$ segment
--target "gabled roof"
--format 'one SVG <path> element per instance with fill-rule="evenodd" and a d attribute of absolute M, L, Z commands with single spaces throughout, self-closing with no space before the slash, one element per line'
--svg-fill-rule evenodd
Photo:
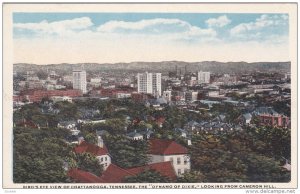
<path fill-rule="evenodd" d="M 278 116 L 279 114 L 271 107 L 259 107 L 255 109 L 254 114 L 261 115 L 271 115 Z"/>
<path fill-rule="evenodd" d="M 250 113 L 246 113 L 244 114 L 243 115 L 244 119 L 249 120 L 251 120 L 252 116 Z"/>
<path fill-rule="evenodd" d="M 77 182 L 82 183 L 100 183 L 105 181 L 101 178 L 91 173 L 77 169 L 78 168 L 72 168 L 67 172 L 67 176 L 68 176 Z"/>
<path fill-rule="evenodd" d="M 145 135 L 150 135 L 154 133 L 151 129 L 145 128 L 147 129 L 142 129 L 144 130 L 140 131 L 140 134 Z"/>
<path fill-rule="evenodd" d="M 127 133 L 126 136 L 131 137 L 138 137 L 143 136 L 143 135 L 135 131 L 129 133 Z"/>
<path fill-rule="evenodd" d="M 82 142 L 82 143 L 74 148 L 74 152 L 77 153 L 82 153 L 87 152 L 92 154 L 96 156 L 107 155 L 108 153 L 108 151 L 105 145 L 103 145 L 103 148 L 100 147 L 96 145 L 88 143 L 85 141 Z"/>
<path fill-rule="evenodd" d="M 99 177 L 107 183 L 122 183 L 123 179 L 127 176 L 133 176 L 136 174 L 131 173 L 128 171 L 117 166 L 113 164 L 110 164 L 108 168 L 103 172 L 101 177 Z"/>
<path fill-rule="evenodd" d="M 150 146 L 149 150 L 149 154 L 160 155 L 169 155 L 182 154 L 186 154 L 188 153 L 187 148 L 186 148 L 172 140 L 154 139 L 152 139 L 148 141 Z"/>
<path fill-rule="evenodd" d="M 186 124 L 189 126 L 195 126 L 199 124 L 198 122 L 191 120 L 193 121 L 190 121 Z"/>
<path fill-rule="evenodd" d="M 147 166 L 138 167 L 127 169 L 126 170 L 131 173 L 136 175 L 146 170 L 154 170 L 160 173 L 161 175 L 166 177 L 172 180 L 175 180 L 176 178 L 176 174 L 172 165 L 170 161 L 166 161 L 168 162 L 163 162 L 146 165 Z"/>
<path fill-rule="evenodd" d="M 163 98 L 159 98 L 155 100 L 157 101 L 156 102 L 159 104 L 167 104 L 167 100 Z"/>
<path fill-rule="evenodd" d="M 91 173 L 74 168 L 69 170 L 67 174 L 67 176 L 80 183 L 122 183 L 126 177 L 134 176 L 147 170 L 154 170 L 171 180 L 175 180 L 176 178 L 176 174 L 172 165 L 170 161 L 165 162 L 157 163 L 156 163 L 134 168 L 124 169 L 117 166 L 113 164 L 110 164 L 108 168 L 102 173 L 101 177 L 99 177 Z"/>
<path fill-rule="evenodd" d="M 173 129 L 175 132 L 186 133 L 187 135 L 188 131 L 187 130 L 180 128 L 175 128 Z"/>

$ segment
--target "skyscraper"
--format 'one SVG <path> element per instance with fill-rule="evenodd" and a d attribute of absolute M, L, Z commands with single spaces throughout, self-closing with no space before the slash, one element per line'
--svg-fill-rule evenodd
<path fill-rule="evenodd" d="M 73 89 L 77 89 L 81 90 L 83 94 L 87 93 L 86 85 L 87 87 L 86 78 L 86 71 L 79 69 L 77 70 L 73 70 Z"/>
<path fill-rule="evenodd" d="M 138 81 L 138 93 L 145 93 L 152 94 L 155 96 L 161 96 L 161 73 L 150 73 L 146 72 L 144 73 L 138 73 L 137 77 Z"/>
<path fill-rule="evenodd" d="M 205 72 L 199 71 L 198 74 L 198 79 L 199 83 L 210 83 L 210 72 Z"/>

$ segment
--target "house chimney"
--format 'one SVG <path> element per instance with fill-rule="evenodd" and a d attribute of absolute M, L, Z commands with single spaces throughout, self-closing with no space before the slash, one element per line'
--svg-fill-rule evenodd
<path fill-rule="evenodd" d="M 103 140 L 101 136 L 98 136 L 98 138 L 97 145 L 101 148 L 103 148 L 104 145 Z"/>
<path fill-rule="evenodd" d="M 83 137 L 79 137 L 78 140 L 78 144 L 80 145 L 84 140 L 84 138 Z"/>

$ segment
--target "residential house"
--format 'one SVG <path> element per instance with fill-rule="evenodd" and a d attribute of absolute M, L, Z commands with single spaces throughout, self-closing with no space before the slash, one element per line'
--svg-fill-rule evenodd
<path fill-rule="evenodd" d="M 242 115 L 242 123 L 248 125 L 251 123 L 252 118 L 252 114 L 248 113 L 246 113 Z"/>
<path fill-rule="evenodd" d="M 76 129 L 76 125 L 77 125 L 76 121 L 62 121 L 60 122 L 59 122 L 57 126 L 58 128 L 62 128 L 71 130 L 72 129 Z"/>
<path fill-rule="evenodd" d="M 186 130 L 181 128 L 174 128 L 173 130 L 178 133 L 179 133 L 181 137 L 185 138 L 187 141 L 187 143 L 189 146 L 192 145 L 191 137 L 190 133 Z"/>
<path fill-rule="evenodd" d="M 275 127 L 275 126 L 288 128 L 287 127 L 289 126 L 290 122 L 288 117 L 284 115 L 277 113 L 273 108 L 269 107 L 259 107 L 255 109 L 255 110 L 252 114 L 256 115 L 260 120 L 260 124 L 263 125 Z"/>
<path fill-rule="evenodd" d="M 83 153 L 85 152 L 93 154 L 99 161 L 103 166 L 103 169 L 106 170 L 107 168 L 111 163 L 111 158 L 105 145 L 104 144 L 102 139 L 101 136 L 98 136 L 98 140 L 97 145 L 91 144 L 85 141 L 81 142 L 79 145 L 74 148 L 74 152 L 77 153 Z"/>
<path fill-rule="evenodd" d="M 174 128 L 173 130 L 178 133 L 181 134 L 179 135 L 185 138 L 187 138 L 189 134 L 187 130 L 180 128 Z"/>
<path fill-rule="evenodd" d="M 132 140 L 143 140 L 143 135 L 135 130 L 134 131 L 126 134 L 126 137 Z"/>
<path fill-rule="evenodd" d="M 151 164 L 169 161 L 172 163 L 177 176 L 180 176 L 186 172 L 190 171 L 191 167 L 190 162 L 190 157 L 188 153 L 187 148 L 177 143 L 173 140 L 154 139 L 150 139 L 149 142 L 149 156 L 150 160 L 149 164 Z"/>
<path fill-rule="evenodd" d="M 195 121 L 189 121 L 184 127 L 184 129 L 191 132 L 196 131 L 197 131 L 199 127 L 199 123 Z"/>
<path fill-rule="evenodd" d="M 146 129 L 140 131 L 139 133 L 142 134 L 144 139 L 150 139 L 152 135 L 154 132 L 150 129 L 146 128 Z"/>

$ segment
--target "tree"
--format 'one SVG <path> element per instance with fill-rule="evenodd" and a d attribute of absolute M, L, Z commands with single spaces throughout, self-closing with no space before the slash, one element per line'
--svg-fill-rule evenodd
<path fill-rule="evenodd" d="M 111 128 L 110 133 L 113 134 L 117 134 L 115 135 L 121 134 L 125 134 L 126 130 L 125 129 L 127 125 L 124 119 L 107 119 L 105 123 L 105 124 Z"/>
<path fill-rule="evenodd" d="M 290 173 L 284 170 L 280 166 L 279 161 L 267 155 L 264 148 L 268 148 L 266 144 L 258 139 L 252 134 L 248 132 L 240 132 L 238 133 L 232 133 L 215 135 L 203 133 L 194 137 L 193 144 L 190 149 L 192 169 L 199 171 L 204 175 L 204 182 L 285 182 L 289 180 Z"/>
<path fill-rule="evenodd" d="M 65 101 L 61 102 L 59 102 L 55 103 L 53 107 L 59 109 L 60 111 L 57 116 L 57 117 L 62 119 L 65 120 L 76 120 L 79 116 L 78 108 L 77 108 L 76 104 L 75 104 Z"/>
<path fill-rule="evenodd" d="M 110 153 L 112 160 L 113 163 L 123 168 L 127 168 L 146 165 L 148 161 L 149 160 L 147 155 L 148 149 L 148 145 L 146 141 L 140 140 L 136 141 L 134 140 L 130 140 L 124 136 L 122 135 L 111 135 L 107 136 L 104 136 L 103 138 L 108 149 Z"/>
<path fill-rule="evenodd" d="M 289 129 L 277 127 L 273 128 L 273 127 L 266 126 L 263 126 L 259 127 L 250 127 L 246 128 L 247 132 L 252 134 L 256 139 L 261 141 L 265 143 L 266 145 L 265 150 L 267 150 L 270 157 L 282 158 L 283 157 L 289 159 L 291 158 L 291 130 Z"/>
<path fill-rule="evenodd" d="M 129 183 L 166 183 L 171 181 L 166 177 L 162 176 L 159 172 L 149 169 L 151 170 L 146 170 L 134 176 L 125 177 L 124 180 L 124 182 Z"/>
<path fill-rule="evenodd" d="M 81 169 L 85 171 L 87 171 L 94 174 L 98 176 L 101 176 L 103 170 L 103 166 L 102 166 L 97 158 L 93 155 L 85 152 L 86 153 L 74 154 L 72 158 L 76 161 L 77 165 L 76 166 Z M 68 160 L 71 161 L 72 163 L 72 160 Z"/>
<path fill-rule="evenodd" d="M 63 139 L 65 134 L 66 134 L 64 130 L 60 129 L 55 129 L 43 128 L 39 130 L 35 129 L 27 128 L 14 128 L 13 156 L 14 157 L 13 164 L 13 181 L 16 183 L 55 183 L 68 182 L 68 179 L 66 175 L 66 172 L 63 167 L 64 167 L 65 156 L 68 155 L 71 150 L 71 148 L 67 145 Z"/>
<path fill-rule="evenodd" d="M 197 171 L 192 171 L 190 172 L 184 173 L 182 177 L 178 177 L 177 182 L 182 183 L 196 183 L 203 182 L 205 177 L 201 172 Z"/>
<path fill-rule="evenodd" d="M 250 153 L 245 160 L 247 161 L 248 167 L 247 171 L 247 175 L 249 179 L 249 182 L 289 182 L 290 180 L 290 173 L 282 168 L 279 161 L 275 161 L 273 158 L 269 158 L 264 156 L 251 153 Z"/>

